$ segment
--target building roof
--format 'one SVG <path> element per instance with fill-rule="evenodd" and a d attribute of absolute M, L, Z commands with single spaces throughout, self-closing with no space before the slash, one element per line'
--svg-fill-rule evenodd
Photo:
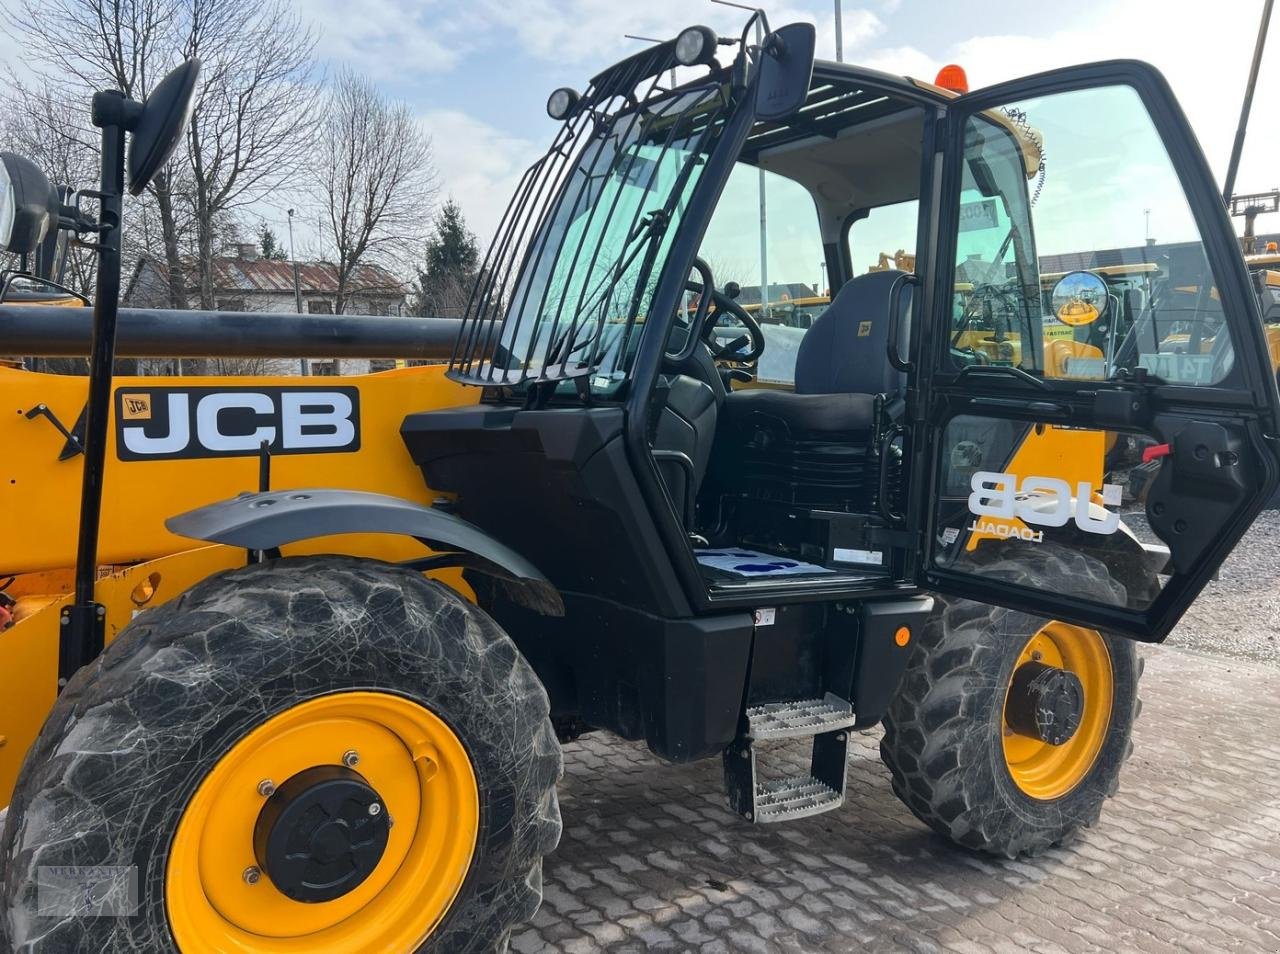
<path fill-rule="evenodd" d="M 247 257 L 219 256 L 213 259 L 215 293 L 244 293 L 293 294 L 293 265 L 290 261 Z M 348 283 L 347 293 L 399 298 L 407 294 L 403 283 L 383 267 L 372 264 L 362 264 L 357 266 Z M 299 287 L 303 294 L 337 294 L 337 265 L 324 262 L 298 262 Z M 140 258 L 135 274 L 145 265 L 152 266 L 167 283 L 168 266 L 164 261 L 154 256 L 147 255 Z M 197 283 L 194 262 L 187 269 L 189 287 Z"/>

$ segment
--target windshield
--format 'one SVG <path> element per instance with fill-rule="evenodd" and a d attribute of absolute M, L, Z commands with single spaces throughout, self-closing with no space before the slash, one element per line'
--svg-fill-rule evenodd
<path fill-rule="evenodd" d="M 522 255 L 510 254 L 513 275 L 496 271 L 482 275 L 482 289 L 467 317 L 474 322 L 468 355 L 455 360 L 455 367 L 483 380 L 518 385 L 530 380 L 553 381 L 589 376 L 589 386 L 602 391 L 623 378 L 671 244 L 678 231 L 688 200 L 723 127 L 727 102 L 722 86 L 713 83 L 665 96 L 611 116 L 587 117 L 527 174 L 512 206 L 537 205 L 550 189 L 545 180 L 551 166 L 577 146 L 577 155 L 563 173 L 549 172 L 559 180 L 536 229 L 518 224 L 519 208 L 494 245 L 518 248 L 524 228 L 533 234 Z"/>

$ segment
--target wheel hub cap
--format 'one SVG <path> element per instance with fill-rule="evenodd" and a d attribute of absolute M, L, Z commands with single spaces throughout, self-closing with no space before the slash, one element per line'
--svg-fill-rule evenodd
<path fill-rule="evenodd" d="M 340 765 L 314 766 L 296 774 L 280 786 L 261 809 L 254 830 L 254 851 L 260 867 L 283 894 L 297 901 L 312 903 L 333 900 L 353 890 L 374 871 L 386 848 L 390 825 L 381 798 L 359 773 Z"/>
<path fill-rule="evenodd" d="M 1080 678 L 1068 670 L 1033 661 L 1022 665 L 1015 671 L 1006 703 L 1005 721 L 1014 732 L 1056 746 L 1063 745 L 1074 736 L 1080 725 L 1084 709 L 1084 690 Z"/>

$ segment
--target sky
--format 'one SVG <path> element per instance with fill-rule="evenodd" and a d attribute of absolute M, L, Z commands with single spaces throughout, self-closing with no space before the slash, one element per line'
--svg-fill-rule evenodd
<path fill-rule="evenodd" d="M 522 170 L 542 152 L 555 129 L 545 113 L 546 95 L 560 85 L 584 88 L 591 74 L 642 46 L 623 34 L 669 38 L 691 23 L 704 23 L 724 34 L 739 31 L 746 13 L 699 0 L 453 0 L 296 0 L 301 13 L 321 28 L 320 52 L 330 66 L 349 65 L 364 71 L 388 94 L 408 102 L 432 137 L 443 191 L 459 201 L 472 228 L 486 243 Z M 1184 108 L 1219 181 L 1225 171 L 1262 4 L 1261 0 L 1217 0 L 1212 4 L 1187 0 L 1092 0 L 1058 3 L 999 0 L 844 0 L 844 60 L 891 72 L 932 79 L 940 66 L 954 61 L 965 67 L 974 88 L 1060 66 L 1109 58 L 1131 58 L 1149 61 L 1165 74 Z M 1265 57 L 1238 186 L 1242 191 L 1280 186 L 1280 124 L 1266 121 L 1280 110 L 1280 27 L 1272 25 L 1272 46 Z M 773 26 L 795 20 L 815 22 L 819 35 L 818 57 L 835 59 L 833 3 L 788 0 L 765 5 Z"/>
<path fill-rule="evenodd" d="M 738 34 L 747 13 L 700 0 L 296 0 L 298 12 L 317 27 L 323 69 L 352 67 L 369 75 L 383 93 L 407 103 L 432 140 L 443 196 L 456 198 L 482 245 L 487 243 L 522 171 L 543 152 L 556 128 L 544 111 L 548 93 L 561 85 L 583 89 L 593 74 L 644 45 L 624 34 L 669 38 L 692 23 L 703 23 L 723 34 Z M 1225 171 L 1263 0 L 1076 0 L 1050 3 L 1043 0 L 844 0 L 844 60 L 882 70 L 931 80 L 947 62 L 964 65 L 973 88 L 1057 67 L 1113 57 L 1149 61 L 1165 74 L 1179 99 L 1219 181 Z M 1280 27 L 1273 24 L 1238 183 L 1239 191 L 1266 190 L 1280 185 L 1280 45 Z M 780 0 L 765 7 L 773 26 L 804 19 L 817 25 L 819 58 L 835 59 L 832 0 Z M 284 209 L 265 204 L 253 211 L 282 237 L 288 225 Z M 894 222 L 865 249 L 893 252 Z M 20 50 L 0 35 L 0 59 L 20 62 Z M 1280 214 L 1258 222 L 1261 230 L 1280 230 Z M 313 242 L 300 222 L 299 253 Z"/>

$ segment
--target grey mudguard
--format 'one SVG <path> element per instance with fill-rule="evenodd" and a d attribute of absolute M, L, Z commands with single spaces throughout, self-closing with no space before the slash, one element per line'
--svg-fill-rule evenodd
<path fill-rule="evenodd" d="M 387 533 L 413 537 L 434 551 L 457 556 L 430 562 L 432 566 L 457 565 L 498 578 L 516 602 L 548 615 L 563 615 L 563 602 L 553 585 L 530 562 L 477 527 L 453 515 L 396 497 L 361 491 L 330 489 L 298 489 L 260 493 L 248 493 L 168 518 L 164 525 L 178 536 L 253 550 L 268 550 L 306 539 L 346 533 Z"/>

